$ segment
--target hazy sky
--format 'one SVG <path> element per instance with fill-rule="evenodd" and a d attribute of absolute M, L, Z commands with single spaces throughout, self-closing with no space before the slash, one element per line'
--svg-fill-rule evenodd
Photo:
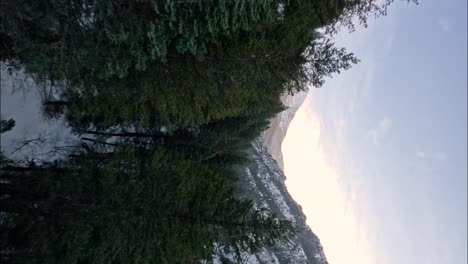
<path fill-rule="evenodd" d="M 362 61 L 352 69 L 328 81 L 323 88 L 310 90 L 308 99 L 291 125 L 283 145 L 288 188 L 295 198 L 302 204 L 310 225 L 323 242 L 330 263 L 425 264 L 467 264 L 467 0 L 450 1 L 422 0 L 419 6 L 394 3 L 388 16 L 371 22 L 368 28 L 349 34 L 343 31 L 335 40 L 355 53 Z"/>

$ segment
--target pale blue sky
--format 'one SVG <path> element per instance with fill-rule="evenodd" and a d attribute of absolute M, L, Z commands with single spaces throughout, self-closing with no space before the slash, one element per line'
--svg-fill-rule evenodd
<path fill-rule="evenodd" d="M 361 63 L 349 71 L 330 79 L 322 89 L 311 90 L 312 107 L 319 114 L 321 123 L 321 140 L 328 158 L 338 172 L 342 186 L 347 195 L 349 208 L 357 212 L 359 228 L 370 243 L 378 264 L 412 264 L 416 263 L 433 264 L 467 264 L 467 5 L 466 0 L 450 1 L 422 0 L 418 6 L 395 3 L 387 16 L 371 22 L 369 27 L 350 34 L 343 32 L 336 37 L 338 43 L 352 51 L 361 59 Z"/>

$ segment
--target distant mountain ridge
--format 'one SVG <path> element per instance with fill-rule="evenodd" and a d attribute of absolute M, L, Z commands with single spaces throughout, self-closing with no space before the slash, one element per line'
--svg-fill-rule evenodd
<path fill-rule="evenodd" d="M 328 264 L 326 257 L 319 239 L 312 231 L 306 223 L 306 217 L 302 211 L 302 208 L 296 203 L 288 192 L 284 181 L 285 177 L 283 172 L 276 161 L 269 153 L 265 144 L 261 138 L 252 143 L 252 147 L 250 151 L 250 156 L 253 162 L 244 168 L 245 174 L 245 179 L 240 186 L 243 198 L 253 200 L 256 206 L 265 208 L 277 214 L 278 218 L 291 220 L 296 226 L 299 232 L 290 242 L 285 243 L 281 243 L 273 250 L 265 250 L 254 255 L 245 254 L 242 259 L 242 263 L 262 264 L 273 263 L 296 264 Z M 232 263 L 236 263 L 235 258 L 231 256 Z"/>
<path fill-rule="evenodd" d="M 282 153 L 281 148 L 282 142 L 285 137 L 290 123 L 293 119 L 297 111 L 306 99 L 307 95 L 307 91 L 302 91 L 294 95 L 285 94 L 281 96 L 281 101 L 287 108 L 286 110 L 281 112 L 270 121 L 270 127 L 264 132 L 262 136 L 267 148 L 269 152 L 272 156 L 278 163 L 281 169 L 285 169 L 284 168 Z"/>
<path fill-rule="evenodd" d="M 319 239 L 312 231 L 306 223 L 306 217 L 302 211 L 301 206 L 297 204 L 288 192 L 285 183 L 285 177 L 282 167 L 281 144 L 286 134 L 288 126 L 294 115 L 306 98 L 307 93 L 303 92 L 293 96 L 286 95 L 282 97 L 282 101 L 288 108 L 272 120 L 270 128 L 260 137 L 252 143 L 252 147 L 249 152 L 252 163 L 243 168 L 245 175 L 244 180 L 240 184 L 241 191 L 244 198 L 254 201 L 256 207 L 263 207 L 277 214 L 279 218 L 291 220 L 296 226 L 299 232 L 290 242 L 277 245 L 276 249 L 270 250 L 266 249 L 259 253 L 253 255 L 247 254 L 242 254 L 242 263 L 263 264 L 271 263 L 292 264 L 328 264 L 326 257 Z M 223 256 L 233 263 L 237 262 L 233 256 Z M 226 263 L 221 261 L 220 258 L 216 258 L 214 263 Z M 279 156 L 281 160 L 277 160 Z M 272 150 L 276 157 L 271 152 Z"/>

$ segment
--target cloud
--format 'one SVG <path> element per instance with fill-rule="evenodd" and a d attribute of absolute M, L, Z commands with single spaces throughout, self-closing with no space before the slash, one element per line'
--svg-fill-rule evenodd
<path fill-rule="evenodd" d="M 339 130 L 343 130 L 345 128 L 346 124 L 346 120 L 342 117 L 337 121 L 337 127 Z"/>
<path fill-rule="evenodd" d="M 423 159 L 426 157 L 426 153 L 422 151 L 418 151 L 416 154 L 417 157 Z"/>
<path fill-rule="evenodd" d="M 434 157 L 436 160 L 443 161 L 447 159 L 448 155 L 444 152 L 436 152 L 435 154 L 434 152 Z"/>
<path fill-rule="evenodd" d="M 440 28 L 443 32 L 446 32 L 450 31 L 451 28 L 451 24 L 449 20 L 445 18 L 438 18 L 437 21 L 437 23 Z"/>
<path fill-rule="evenodd" d="M 368 131 L 367 136 L 370 138 L 374 145 L 379 145 L 382 141 L 387 135 L 392 126 L 392 120 L 386 117 L 379 121 L 376 126 Z"/>
<path fill-rule="evenodd" d="M 421 151 L 417 151 L 416 154 L 417 157 L 421 159 L 433 160 L 440 161 L 445 161 L 448 157 L 447 153 L 443 152 L 444 151 L 429 152 Z"/>

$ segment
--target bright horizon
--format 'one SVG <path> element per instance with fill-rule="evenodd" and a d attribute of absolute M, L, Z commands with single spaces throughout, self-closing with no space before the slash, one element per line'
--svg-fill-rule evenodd
<path fill-rule="evenodd" d="M 358 224 L 353 212 L 347 207 L 346 196 L 341 188 L 338 175 L 336 171 L 327 160 L 320 142 L 320 123 L 318 117 L 308 106 L 310 102 L 309 95 L 299 109 L 289 126 L 287 133 L 282 145 L 282 149 L 284 164 L 284 171 L 287 178 L 286 183 L 288 190 L 293 196 L 297 203 L 301 205 L 304 213 L 307 217 L 307 223 L 315 234 L 319 237 L 328 261 L 333 264 L 375 264 L 374 260 L 366 240 L 362 235 L 366 228 L 358 229 Z"/>

